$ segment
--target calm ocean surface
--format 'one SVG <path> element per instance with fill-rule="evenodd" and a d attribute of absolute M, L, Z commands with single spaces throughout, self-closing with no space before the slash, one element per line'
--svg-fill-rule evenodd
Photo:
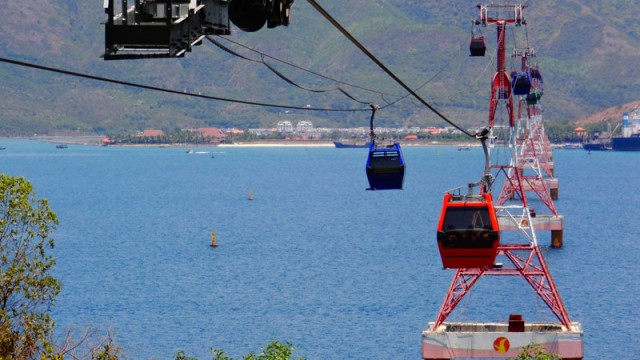
<path fill-rule="evenodd" d="M 461 153 L 454 147 L 405 147 L 407 170 L 404 191 L 368 192 L 364 166 L 367 149 L 336 149 L 327 147 L 267 148 L 195 148 L 204 154 L 186 154 L 182 148 L 131 148 L 70 145 L 68 149 L 56 149 L 54 144 L 37 141 L 1 139 L 0 172 L 28 178 L 35 186 L 37 196 L 47 198 L 61 221 L 56 234 L 56 275 L 63 281 L 63 290 L 53 311 L 60 330 L 87 326 L 111 327 L 129 359 L 171 359 L 179 348 L 201 359 L 210 359 L 210 347 L 221 348 L 235 358 L 260 349 L 271 340 L 290 341 L 307 359 L 420 359 L 422 330 L 435 319 L 454 272 L 442 270 L 434 234 L 445 190 L 479 179 L 483 164 L 481 148 Z M 547 262 L 572 320 L 583 323 L 586 359 L 633 359 L 640 351 L 638 333 L 640 284 L 635 273 L 639 260 L 640 153 L 587 153 L 583 151 L 558 150 L 553 154 L 560 186 L 556 207 L 565 217 L 564 248 L 549 249 L 549 232 L 538 232 Z M 510 313 L 522 313 L 528 321 L 556 321 L 522 278 L 484 278 L 448 319 L 466 321 L 505 321 Z M 216 230 L 219 248 L 209 247 L 211 229 Z M 251 190 L 255 200 L 246 200 Z"/>

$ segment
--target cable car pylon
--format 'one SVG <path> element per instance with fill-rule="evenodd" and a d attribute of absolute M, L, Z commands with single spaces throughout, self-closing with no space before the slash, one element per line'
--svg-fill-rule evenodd
<path fill-rule="evenodd" d="M 546 152 L 546 138 L 540 112 L 541 77 L 528 66 L 521 72 L 528 76 L 529 84 L 512 80 L 505 68 L 505 26 L 512 24 L 517 26 L 526 24 L 523 17 L 524 4 L 498 5 L 478 5 L 481 25 L 496 25 L 498 36 L 498 69 L 493 79 L 489 113 L 489 128 L 476 136 L 482 143 L 490 173 L 485 170 L 482 181 L 470 185 L 490 194 L 499 177 L 505 177 L 503 186 L 495 203 L 490 203 L 491 197 L 485 197 L 487 206 L 469 201 L 466 214 L 458 214 L 458 218 L 466 217 L 470 226 L 465 241 L 458 241 L 447 247 L 443 245 L 447 234 L 447 219 L 451 207 L 445 202 L 438 226 L 438 244 L 444 268 L 455 269 L 455 274 L 435 321 L 429 323 L 422 335 L 422 358 L 426 360 L 438 360 L 458 358 L 512 358 L 518 356 L 525 346 L 535 343 L 544 347 L 547 352 L 558 355 L 563 359 L 582 359 L 584 354 L 583 333 L 581 323 L 571 321 L 539 247 L 536 231 L 540 229 L 539 216 L 529 206 L 527 192 L 534 191 L 549 208 L 553 217 L 557 215 L 547 184 L 542 178 L 552 172 L 550 152 Z M 526 322 L 522 315 L 505 312 L 504 321 L 487 323 L 479 322 L 454 322 L 446 320 L 480 279 L 486 276 L 523 278 L 531 287 L 558 321 Z M 492 228 L 500 232 L 494 258 L 487 258 L 488 246 L 477 250 L 470 235 L 482 233 L 476 221 L 483 218 L 480 209 L 493 207 L 498 224 Z M 509 124 L 509 140 L 502 142 L 496 141 L 493 128 L 496 111 L 499 104 L 504 104 Z M 506 163 L 491 163 L 492 152 L 500 150 L 510 152 Z M 516 123 L 513 97 L 518 96 L 518 120 Z M 499 310 L 510 305 L 490 303 Z M 527 118 L 521 116 L 525 102 L 527 106 Z M 525 85 L 525 89 L 513 90 L 518 85 Z M 492 261 L 479 262 L 475 256 Z M 452 231 L 465 225 L 453 225 Z M 470 251 L 454 253 L 462 248 Z M 488 306 L 484 300 L 481 306 Z M 468 196 L 474 196 L 470 190 Z"/>
<path fill-rule="evenodd" d="M 506 169 L 507 175 L 497 203 L 503 205 L 519 196 L 521 202 L 526 202 L 525 192 L 534 193 L 548 209 L 547 213 L 540 213 L 532 209 L 534 225 L 539 230 L 551 230 L 551 247 L 561 247 L 563 243 L 563 233 L 564 217 L 558 213 L 553 201 L 558 199 L 558 182 L 553 173 L 553 161 L 550 143 L 546 135 L 542 118 L 541 105 L 539 101 L 543 92 L 541 75 L 537 66 L 533 67 L 529 64 L 530 58 L 535 57 L 535 51 L 531 48 L 515 49 L 513 57 L 518 57 L 522 59 L 520 72 L 513 71 L 514 76 L 526 77 L 527 91 L 519 92 L 517 121 L 512 128 L 512 133 L 516 134 L 512 145 L 516 150 L 509 165 L 501 164 L 496 165 L 496 169 Z M 511 82 L 514 89 L 519 85 L 514 77 Z M 526 107 L 526 112 L 524 116 L 522 110 Z"/>

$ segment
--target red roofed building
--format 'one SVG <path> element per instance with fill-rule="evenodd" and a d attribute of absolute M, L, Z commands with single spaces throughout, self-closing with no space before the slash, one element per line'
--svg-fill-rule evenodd
<path fill-rule="evenodd" d="M 156 137 L 163 136 L 165 135 L 163 131 L 162 130 L 146 129 L 148 130 L 144 130 L 139 136 L 146 137 Z"/>
<path fill-rule="evenodd" d="M 224 141 L 226 136 L 220 129 L 216 128 L 198 128 L 196 129 L 189 129 L 189 131 L 200 133 L 203 138 L 209 138 L 209 142 L 212 143 L 219 143 Z"/>

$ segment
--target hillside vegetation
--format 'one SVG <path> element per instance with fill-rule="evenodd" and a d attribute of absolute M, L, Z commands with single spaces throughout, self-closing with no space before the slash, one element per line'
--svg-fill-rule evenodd
<path fill-rule="evenodd" d="M 0 57 L 176 90 L 221 97 L 301 107 L 308 105 L 319 108 L 366 109 L 366 105 L 355 102 L 338 91 L 319 93 L 304 91 L 289 84 L 260 64 L 235 57 L 206 41 L 181 59 L 103 61 L 105 14 L 100 1 L 33 0 L 3 4 L 3 20 L 0 24 Z M 369 112 L 320 112 L 260 107 L 160 93 L 40 71 L 0 62 L 0 135 L 22 135 L 36 133 L 127 133 L 146 128 L 167 129 L 208 126 L 240 127 L 273 127 L 278 120 L 312 120 L 316 126 L 368 126 Z M 324 0 L 319 2 L 377 57 L 446 116 L 464 125 L 482 126 L 486 121 L 491 77 L 495 71 L 494 57 L 472 58 L 467 55 L 471 21 L 477 17 L 476 2 L 447 0 L 435 2 L 416 0 Z M 640 93 L 640 77 L 636 76 L 640 42 L 633 0 L 550 0 L 532 3 L 525 11 L 528 27 L 508 28 L 508 47 L 529 45 L 535 48 L 545 82 L 544 110 L 546 120 L 565 124 L 603 110 L 637 100 Z M 288 62 L 344 82 L 339 86 L 358 99 L 383 105 L 406 93 L 303 0 L 296 0 L 293 6 L 290 26 L 247 33 L 235 29 L 229 39 Z M 446 125 L 426 108 L 408 98 L 378 113 L 379 124 L 403 126 Z M 338 84 L 266 58 L 269 64 L 300 85 L 314 89 L 332 89 Z M 245 56 L 260 60 L 257 54 L 217 37 L 222 43 Z M 483 28 L 491 54 L 495 49 L 495 27 Z M 381 95 L 344 84 L 352 84 L 386 94 Z M 519 67 L 519 59 L 508 59 L 509 66 Z"/>

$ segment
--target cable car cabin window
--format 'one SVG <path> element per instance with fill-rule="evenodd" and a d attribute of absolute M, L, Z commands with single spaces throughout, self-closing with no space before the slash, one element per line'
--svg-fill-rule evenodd
<path fill-rule="evenodd" d="M 487 207 L 450 207 L 447 210 L 443 224 L 443 229 L 438 234 L 438 241 L 441 241 L 443 248 L 448 249 L 493 248 L 494 241 L 498 239 L 498 232 L 493 229 L 489 212 Z"/>
<path fill-rule="evenodd" d="M 381 151 L 376 152 L 372 152 L 370 156 L 370 166 L 380 171 L 397 169 L 401 165 L 399 161 L 399 153 L 396 151 Z"/>

